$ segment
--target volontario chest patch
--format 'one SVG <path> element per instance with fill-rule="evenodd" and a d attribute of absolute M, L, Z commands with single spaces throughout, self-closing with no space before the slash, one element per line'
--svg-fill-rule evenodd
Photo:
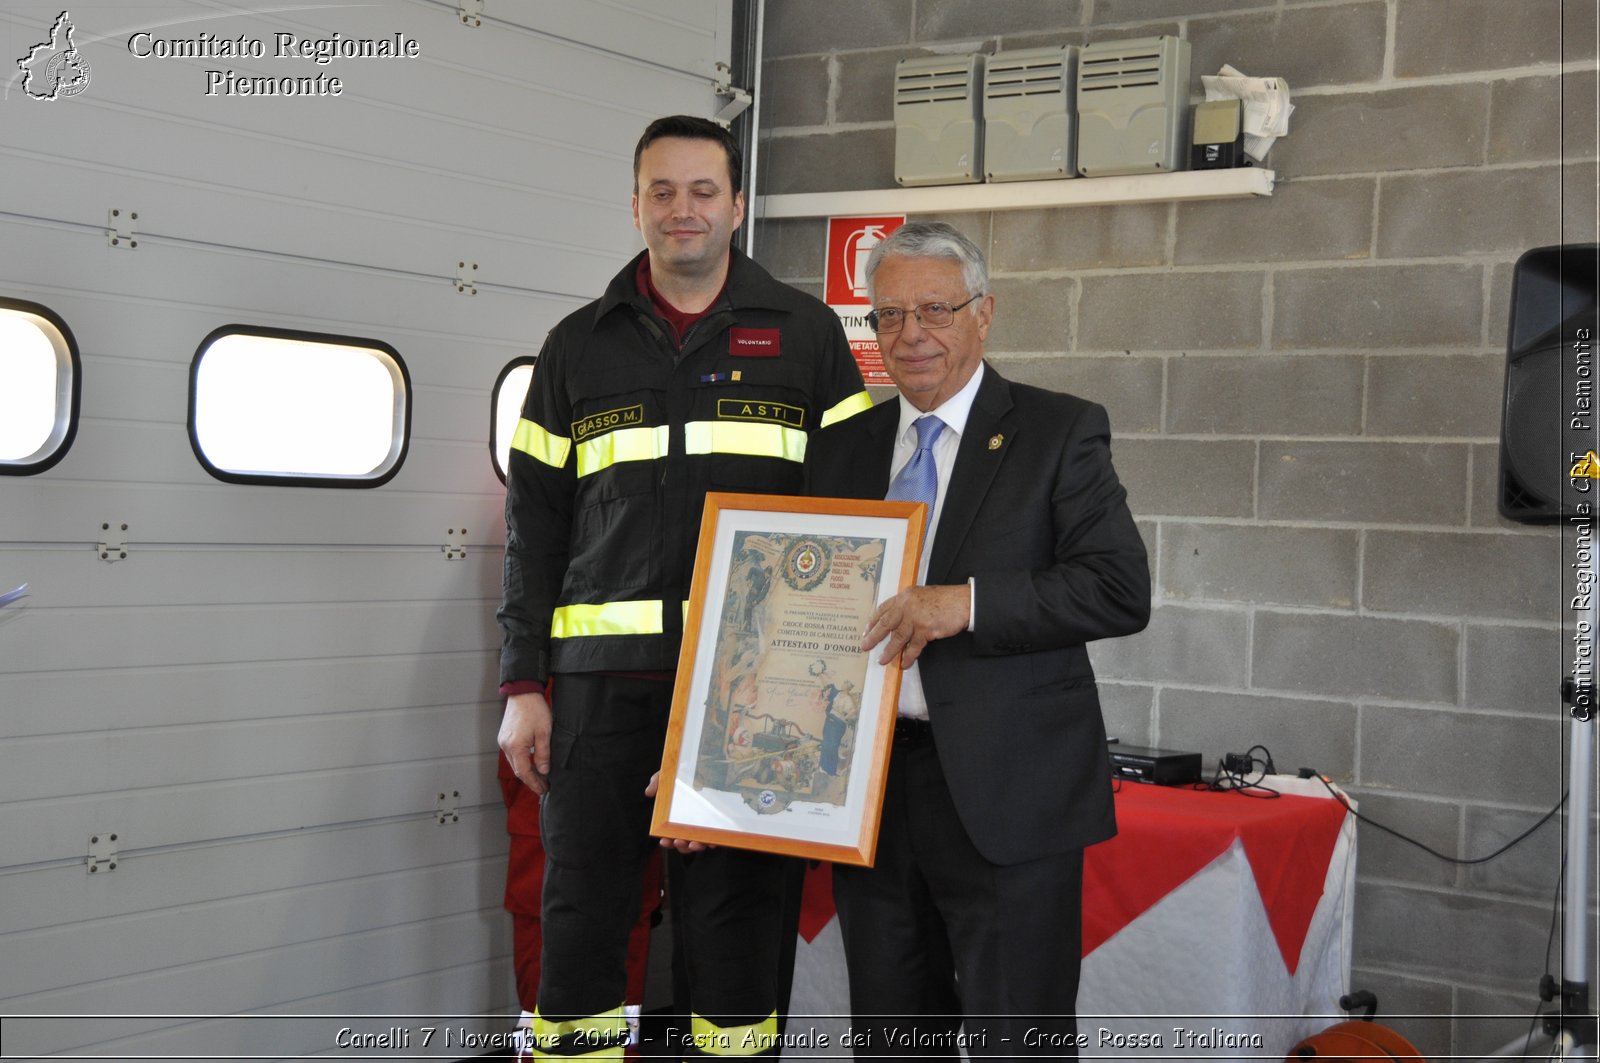
<path fill-rule="evenodd" d="M 717 418 L 724 419 L 769 422 L 796 428 L 804 428 L 805 410 L 801 407 L 775 402 L 724 398 L 717 401 Z"/>
<path fill-rule="evenodd" d="M 780 330 L 776 328 L 757 328 L 735 327 L 730 330 L 729 355 L 736 357 L 778 357 L 780 353 Z"/>
<path fill-rule="evenodd" d="M 644 423 L 644 409 L 642 404 L 630 406 L 593 414 L 576 421 L 572 422 L 572 439 L 576 442 L 620 428 Z"/>

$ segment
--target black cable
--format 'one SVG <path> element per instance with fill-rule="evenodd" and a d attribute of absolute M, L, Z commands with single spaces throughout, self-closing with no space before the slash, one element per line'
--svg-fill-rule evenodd
<path fill-rule="evenodd" d="M 1493 852 L 1481 857 L 1469 858 L 1458 858 L 1444 854 L 1422 842 L 1374 820 L 1358 812 L 1339 791 L 1334 788 L 1327 778 L 1319 772 L 1313 772 L 1314 777 L 1318 779 L 1335 799 L 1339 801 L 1356 819 L 1418 848 L 1446 862 L 1458 865 L 1473 865 L 1485 863 L 1498 857 L 1530 836 L 1554 816 L 1566 803 L 1568 795 L 1565 791 L 1557 804 L 1524 832 Z"/>
<path fill-rule="evenodd" d="M 1192 789 L 1215 792 L 1235 792 L 1247 797 L 1269 799 L 1280 797 L 1280 792 L 1262 784 L 1266 776 L 1277 773 L 1271 753 L 1264 745 L 1251 746 L 1244 754 L 1230 754 L 1219 762 L 1211 781 L 1193 784 Z M 1301 768 L 1301 777 L 1314 776 L 1345 809 L 1360 822 L 1369 825 L 1448 863 L 1464 866 L 1480 864 L 1493 860 L 1528 838 L 1554 816 L 1566 803 L 1569 794 L 1565 790 L 1558 803 L 1526 830 L 1493 852 L 1481 857 L 1460 858 L 1447 855 L 1418 840 L 1358 812 L 1323 774 L 1312 769 Z M 1241 769 L 1238 765 L 1241 760 L 1247 760 L 1249 765 Z M 1114 789 L 1120 789 L 1120 777 L 1115 779 Z"/>
<path fill-rule="evenodd" d="M 1528 838 L 1564 807 L 1570 791 L 1564 791 L 1557 804 L 1526 830 L 1491 853 L 1481 857 L 1459 858 L 1444 854 L 1420 841 L 1359 813 L 1322 773 L 1311 770 L 1310 774 L 1317 778 L 1334 798 L 1356 819 L 1420 849 L 1448 863 L 1465 866 L 1485 863 L 1498 857 Z M 1552 919 L 1546 947 L 1546 970 L 1549 966 L 1560 909 L 1560 899 L 1566 871 L 1566 855 L 1563 851 L 1560 871 L 1558 875 L 1555 900 L 1552 907 Z M 1546 1013 L 1537 1005 L 1524 1040 L 1523 1056 L 1528 1055 L 1540 1021 Z M 1302 778 L 1307 774 L 1308 769 L 1301 769 Z"/>
<path fill-rule="evenodd" d="M 1276 769 L 1269 751 L 1264 746 L 1254 745 L 1243 754 L 1231 754 L 1219 762 L 1211 782 L 1196 784 L 1195 789 L 1214 792 L 1235 792 L 1247 797 L 1262 799 L 1272 799 L 1282 796 L 1279 792 L 1261 783 L 1268 774 L 1276 774 Z M 1241 758 L 1248 760 L 1247 766 L 1242 769 L 1229 764 Z M 1258 749 L 1264 755 L 1264 759 L 1253 756 Z"/>

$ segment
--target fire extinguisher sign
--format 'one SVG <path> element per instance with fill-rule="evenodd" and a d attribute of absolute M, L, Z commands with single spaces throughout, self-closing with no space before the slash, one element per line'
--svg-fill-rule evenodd
<path fill-rule="evenodd" d="M 866 314 L 872 308 L 866 289 L 865 265 L 872 248 L 901 225 L 905 220 L 903 215 L 867 217 L 834 217 L 829 219 L 824 281 L 825 301 L 840 318 L 864 381 L 867 385 L 891 385 L 892 381 L 885 369 L 875 335 L 866 323 Z"/>

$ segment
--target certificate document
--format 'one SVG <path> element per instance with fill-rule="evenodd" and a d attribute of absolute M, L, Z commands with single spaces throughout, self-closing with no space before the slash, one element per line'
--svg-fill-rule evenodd
<path fill-rule="evenodd" d="M 797 800 L 844 806 L 869 656 L 861 648 L 861 638 L 878 603 L 885 539 L 737 532 L 732 547 L 730 584 L 722 605 L 694 781 L 695 788 L 734 792 L 759 814 L 777 813 Z"/>
<path fill-rule="evenodd" d="M 872 859 L 898 690 L 898 661 L 882 664 L 860 644 L 871 618 L 882 603 L 915 581 L 925 508 L 922 503 L 714 494 L 707 498 L 651 832 L 657 835 L 866 865 Z"/>

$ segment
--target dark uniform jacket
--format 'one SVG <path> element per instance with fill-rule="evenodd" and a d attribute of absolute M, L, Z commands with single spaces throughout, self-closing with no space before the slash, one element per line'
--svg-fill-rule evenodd
<path fill-rule="evenodd" d="M 929 558 L 927 585 L 974 583 L 973 630 L 928 643 L 919 660 L 938 759 L 963 825 L 979 852 L 992 863 L 1010 865 L 1087 846 L 1116 832 L 1104 726 L 1086 642 L 1139 632 L 1149 620 L 1151 587 L 1146 552 L 1111 460 L 1109 420 L 1103 407 L 1079 398 L 1007 381 L 987 366 L 960 442 Z M 887 490 L 900 404 L 890 402 L 821 434 L 813 443 L 807 466 L 811 492 L 832 497 L 883 498 Z"/>
<path fill-rule="evenodd" d="M 498 617 L 504 632 L 500 681 L 544 680 L 553 672 L 671 670 L 676 664 L 706 491 L 799 494 L 810 433 L 871 406 L 837 317 L 821 302 L 777 281 L 745 255 L 733 250 L 725 292 L 679 343 L 636 284 L 637 257 L 614 278 L 601 298 L 565 318 L 551 331 L 541 351 L 509 457 L 504 598 Z"/>

